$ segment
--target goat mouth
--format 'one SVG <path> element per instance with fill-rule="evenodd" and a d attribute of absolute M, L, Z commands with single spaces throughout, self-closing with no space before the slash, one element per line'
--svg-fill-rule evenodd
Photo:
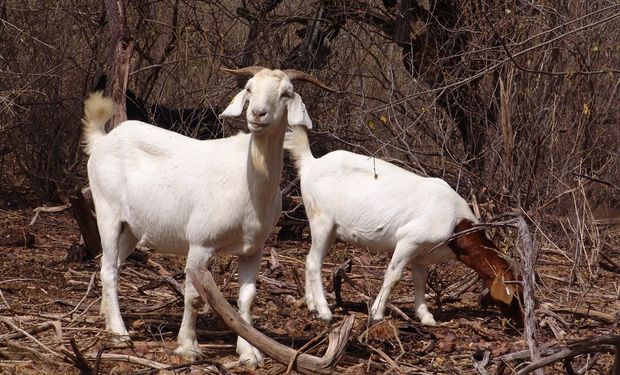
<path fill-rule="evenodd" d="M 250 131 L 255 132 L 261 132 L 271 124 L 267 123 L 260 123 L 252 122 L 248 121 L 248 126 Z"/>

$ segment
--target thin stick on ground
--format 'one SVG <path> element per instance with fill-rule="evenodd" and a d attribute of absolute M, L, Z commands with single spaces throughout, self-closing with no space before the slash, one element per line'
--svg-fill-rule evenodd
<path fill-rule="evenodd" d="M 68 317 L 69 316 L 76 312 L 87 297 L 89 296 L 93 286 L 94 286 L 94 282 L 96 274 L 96 272 L 93 272 L 88 285 L 87 290 L 82 298 L 75 307 L 75 308 L 70 311 L 62 316 L 62 318 Z"/>
<path fill-rule="evenodd" d="M 56 357 L 65 358 L 57 352 L 54 351 L 40 341 L 29 333 L 16 325 L 9 319 L 4 317 L 0 316 L 0 321 L 12 328 L 14 330 L 21 333 L 28 338 L 33 341 L 47 352 Z"/>

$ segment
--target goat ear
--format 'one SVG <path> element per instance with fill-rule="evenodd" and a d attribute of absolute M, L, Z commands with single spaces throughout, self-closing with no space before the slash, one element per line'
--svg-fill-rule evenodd
<path fill-rule="evenodd" d="M 293 93 L 293 97 L 289 100 L 287 105 L 288 115 L 288 126 L 298 126 L 302 125 L 307 127 L 308 129 L 312 129 L 312 122 L 307 112 L 305 105 L 302 100 L 300 95 L 296 93 Z"/>
<path fill-rule="evenodd" d="M 492 284 L 490 288 L 490 293 L 492 298 L 498 301 L 505 303 L 506 305 L 510 305 L 512 301 L 515 296 L 513 290 L 504 283 L 504 277 L 502 273 L 494 279 Z"/>
<path fill-rule="evenodd" d="M 245 104 L 247 100 L 248 93 L 245 89 L 236 94 L 236 95 L 228 106 L 219 116 L 220 118 L 229 117 L 235 117 L 240 116 L 242 112 Z"/>

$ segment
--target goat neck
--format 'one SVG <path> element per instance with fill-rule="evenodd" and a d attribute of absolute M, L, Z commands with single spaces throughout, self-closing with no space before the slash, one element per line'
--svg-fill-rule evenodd
<path fill-rule="evenodd" d="M 270 135 L 260 134 L 252 134 L 249 145 L 248 175 L 253 178 L 266 179 L 279 179 L 283 166 L 283 149 L 284 133 L 285 125 L 283 120 L 283 123 L 276 125 L 280 128 L 279 133 Z"/>

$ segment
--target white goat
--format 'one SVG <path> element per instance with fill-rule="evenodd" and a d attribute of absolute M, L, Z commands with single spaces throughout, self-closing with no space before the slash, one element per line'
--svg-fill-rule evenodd
<path fill-rule="evenodd" d="M 284 147 L 293 155 L 300 177 L 302 196 L 311 229 L 312 245 L 306 261 L 305 299 L 309 309 L 318 312 L 319 317 L 329 322 L 332 316 L 325 297 L 321 282 L 321 267 L 323 259 L 336 238 L 355 245 L 373 250 L 395 250 L 385 274 L 383 285 L 371 308 L 370 314 L 373 320 L 383 320 L 385 307 L 391 290 L 400 279 L 405 266 L 409 261 L 412 266 L 416 314 L 424 325 L 437 325 L 433 316 L 428 310 L 425 300 L 425 286 L 428 266 L 456 257 L 477 271 L 491 291 L 491 297 L 500 304 L 501 309 L 519 324 L 521 311 L 515 294 L 521 293 L 517 284 L 504 284 L 504 280 L 515 280 L 507 262 L 496 254 L 493 243 L 480 231 L 472 231 L 440 246 L 455 233 L 471 228 L 477 221 L 467 204 L 444 180 L 422 177 L 381 160 L 340 150 L 315 159 L 311 152 L 306 131 L 299 127 L 293 127 L 292 131 L 286 134 Z"/>
<path fill-rule="evenodd" d="M 310 128 L 312 124 L 301 98 L 293 89 L 292 80 L 302 80 L 329 89 L 314 78 L 302 72 L 292 70 L 280 71 L 254 66 L 228 72 L 238 75 L 254 75 L 236 96 L 220 117 L 239 117 L 247 101 L 247 125 L 251 134 L 242 133 L 225 139 L 199 141 L 138 121 L 125 121 L 106 134 L 103 126 L 112 114 L 112 101 L 96 92 L 85 101 L 85 116 L 83 122 L 85 150 L 89 154 L 88 175 L 96 210 L 103 251 L 101 270 L 102 293 L 101 314 L 105 316 L 106 329 L 128 340 L 128 334 L 121 316 L 117 294 L 118 270 L 122 261 L 132 252 L 138 240 L 160 251 L 187 256 L 186 270 L 199 270 L 214 253 L 239 255 L 239 310 L 246 322 L 251 322 L 250 310 L 256 291 L 255 282 L 260 263 L 264 242 L 275 226 L 281 211 L 281 196 L 279 188 L 283 161 L 282 145 L 287 125 L 303 125 Z M 194 359 L 201 353 L 196 337 L 195 326 L 199 297 L 191 281 L 185 278 L 185 307 L 175 352 L 185 358 Z M 262 362 L 261 354 L 240 336 L 236 344 L 240 360 L 254 368 Z"/>

